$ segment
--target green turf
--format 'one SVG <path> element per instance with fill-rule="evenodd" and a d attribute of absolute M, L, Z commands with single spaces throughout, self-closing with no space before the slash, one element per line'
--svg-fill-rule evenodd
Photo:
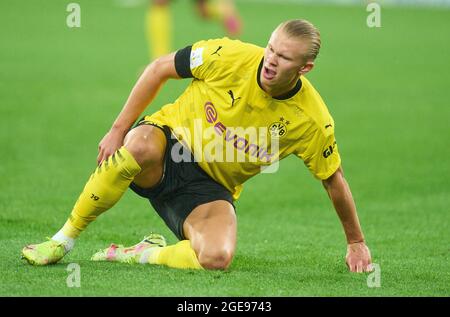
<path fill-rule="evenodd" d="M 381 288 L 368 288 L 366 281 L 368 274 L 349 274 L 344 264 L 345 240 L 339 222 L 323 189 L 298 159 L 289 158 L 282 162 L 279 172 L 271 175 L 261 175 L 249 181 L 238 204 L 238 245 L 234 262 L 228 272 L 182 271 L 161 267 L 89 262 L 92 253 L 112 242 L 132 244 L 152 230 L 166 235 L 171 243 L 177 241 L 146 202 L 129 192 L 114 208 L 89 227 L 72 253 L 59 264 L 47 267 L 31 267 L 20 260 L 20 249 L 28 243 L 41 242 L 61 227 L 95 164 L 97 145 L 121 108 L 140 71 L 147 62 L 147 51 L 143 30 L 144 8 L 119 8 L 111 1 L 79 0 L 82 10 L 82 28 L 73 30 L 66 27 L 66 1 L 9 1 L 0 1 L 0 271 L 0 296 L 98 296 L 102 295 L 183 296 L 450 296 L 449 256 L 450 252 L 449 216 L 450 194 L 449 86 L 450 82 L 449 40 L 450 12 L 431 9 L 385 8 L 382 12 L 382 28 L 370 29 L 365 24 L 367 13 L 363 7 L 309 6 L 239 3 L 245 25 L 243 39 L 264 46 L 272 29 L 283 19 L 302 17 L 312 20 L 322 31 L 323 47 L 316 68 L 309 77 L 321 93 L 336 121 L 336 131 L 347 179 L 350 183 L 373 260 L 381 266 Z M 187 0 L 175 3 L 175 48 L 183 47 L 199 39 L 216 37 L 223 31 L 220 27 L 195 18 Z M 173 99 L 186 87 L 187 81 L 169 82 L 148 112 Z M 81 268 L 81 288 L 66 287 L 68 263 L 78 263 Z"/>

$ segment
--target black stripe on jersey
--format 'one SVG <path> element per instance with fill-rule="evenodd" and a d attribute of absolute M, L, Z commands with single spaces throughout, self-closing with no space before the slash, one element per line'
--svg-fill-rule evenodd
<path fill-rule="evenodd" d="M 192 45 L 191 45 L 177 51 L 176 55 L 175 56 L 175 67 L 178 75 L 182 78 L 193 78 L 193 75 L 190 68 L 190 58 L 192 47 Z"/>

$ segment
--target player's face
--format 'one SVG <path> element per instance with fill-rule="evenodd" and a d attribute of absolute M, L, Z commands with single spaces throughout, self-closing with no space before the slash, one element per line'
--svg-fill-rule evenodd
<path fill-rule="evenodd" d="M 308 48 L 308 43 L 299 39 L 289 38 L 282 30 L 276 30 L 272 35 L 265 50 L 264 62 L 260 80 L 264 88 L 268 88 L 270 90 L 281 91 L 292 88 L 295 84 L 299 76 L 309 71 L 312 67 L 313 63 L 309 61 L 305 61 L 303 57 Z"/>

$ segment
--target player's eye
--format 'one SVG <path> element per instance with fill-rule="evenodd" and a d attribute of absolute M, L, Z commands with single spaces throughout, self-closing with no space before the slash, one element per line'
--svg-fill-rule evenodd
<path fill-rule="evenodd" d="M 283 54 L 278 54 L 278 56 L 282 59 L 286 60 L 287 61 L 292 61 L 292 58 L 289 57 Z"/>

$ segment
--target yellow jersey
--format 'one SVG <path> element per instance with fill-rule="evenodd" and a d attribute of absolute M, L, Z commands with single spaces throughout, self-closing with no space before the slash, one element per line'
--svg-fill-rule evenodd
<path fill-rule="evenodd" d="M 341 163 L 334 135 L 334 122 L 320 95 L 304 76 L 300 77 L 295 88 L 281 96 L 272 97 L 261 88 L 259 76 L 263 65 L 264 48 L 236 40 L 224 38 L 198 42 L 176 52 L 175 65 L 178 74 L 183 78 L 193 77 L 192 82 L 174 103 L 166 105 L 151 116 L 146 116 L 145 120 L 161 126 L 170 126 L 175 137 L 190 150 L 201 168 L 216 181 L 221 184 L 231 192 L 235 200 L 239 197 L 244 182 L 290 154 L 295 154 L 302 160 L 315 177 L 322 180 L 328 178 L 337 170 Z"/>

